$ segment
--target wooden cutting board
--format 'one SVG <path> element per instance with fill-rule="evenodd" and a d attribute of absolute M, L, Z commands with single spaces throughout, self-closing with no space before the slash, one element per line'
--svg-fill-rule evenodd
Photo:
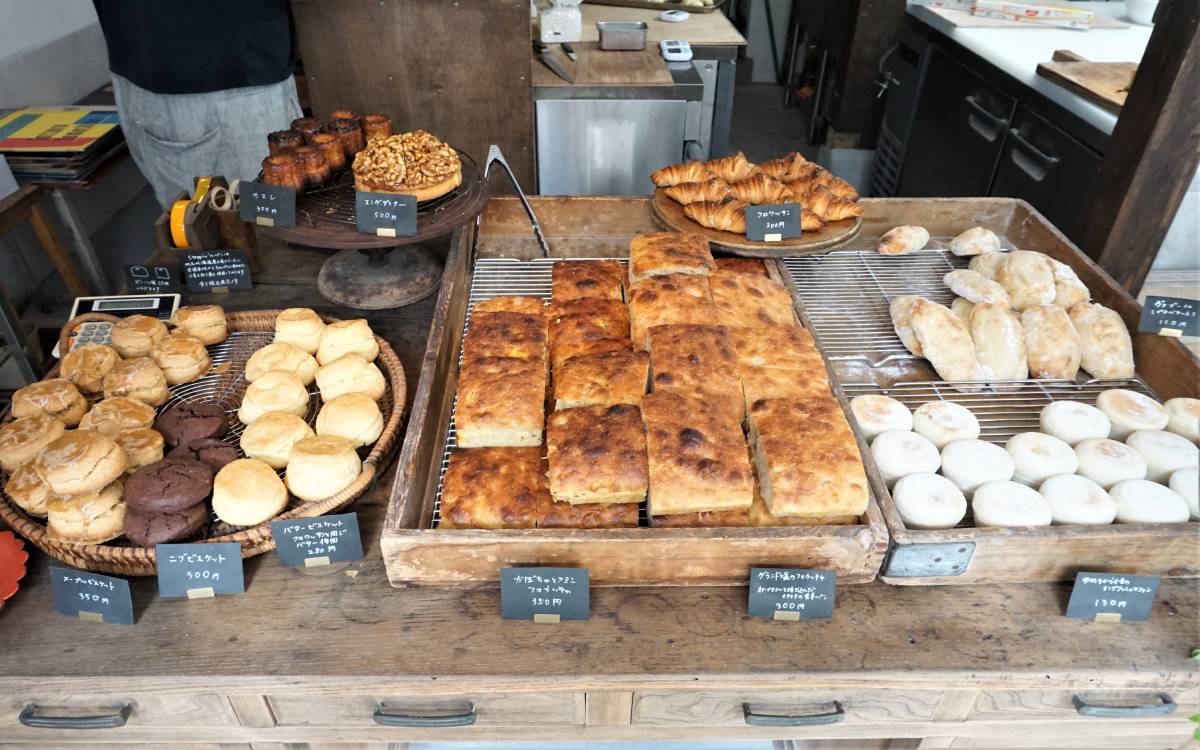
<path fill-rule="evenodd" d="M 550 45 L 551 53 L 574 78 L 576 86 L 656 86 L 670 86 L 674 82 L 656 44 L 637 51 L 601 51 L 597 42 L 580 42 L 573 45 L 579 57 L 578 61 L 572 61 L 564 54 L 558 45 Z M 535 56 L 533 63 L 533 86 L 561 86 L 570 85 L 554 73 Z"/>
<path fill-rule="evenodd" d="M 1112 113 L 1119 114 L 1124 104 L 1127 93 L 1138 67 L 1138 63 L 1122 62 L 1092 62 L 1066 50 L 1055 50 L 1053 61 L 1037 65 L 1037 74 L 1057 84 Z"/>
<path fill-rule="evenodd" d="M 1038 24 L 977 16 L 965 11 L 946 8 L 937 8 L 919 5 L 910 5 L 909 12 L 916 17 L 944 33 L 951 34 L 955 28 L 1015 28 L 1035 30 L 1042 29 L 1063 30 L 1059 27 Z M 1091 29 L 1120 29 L 1129 28 L 1129 24 L 1101 13 L 1094 13 Z M 1086 33 L 1085 29 L 1078 33 Z"/>

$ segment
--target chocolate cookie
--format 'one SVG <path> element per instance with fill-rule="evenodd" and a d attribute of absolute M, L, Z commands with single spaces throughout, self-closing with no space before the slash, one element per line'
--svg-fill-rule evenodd
<path fill-rule="evenodd" d="M 219 439 L 209 438 L 192 441 L 174 448 L 168 453 L 167 458 L 185 458 L 199 461 L 211 467 L 214 472 L 218 471 L 227 464 L 239 458 L 239 453 L 235 447 Z"/>
<path fill-rule="evenodd" d="M 199 461 L 183 458 L 168 458 L 138 469 L 126 479 L 122 496 L 129 509 L 159 513 L 179 512 L 203 502 L 211 492 L 214 473 L 211 467 Z"/>
<path fill-rule="evenodd" d="M 152 547 L 157 544 L 178 541 L 188 538 L 204 525 L 209 516 L 207 504 L 199 503 L 180 512 L 160 513 L 127 508 L 124 519 L 125 536 L 133 543 L 142 547 Z"/>
<path fill-rule="evenodd" d="M 221 437 L 227 430 L 227 422 L 225 411 L 219 404 L 204 402 L 181 402 L 164 411 L 155 421 L 155 429 L 162 433 L 167 443 L 173 446 L 184 445 L 200 439 Z"/>

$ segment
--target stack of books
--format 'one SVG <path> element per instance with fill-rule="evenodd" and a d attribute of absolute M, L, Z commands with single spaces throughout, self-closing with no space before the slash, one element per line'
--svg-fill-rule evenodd
<path fill-rule="evenodd" d="M 126 147 L 115 107 L 69 106 L 18 109 L 0 114 L 0 153 L 5 156 L 14 175 L 21 182 L 68 182 L 84 180 L 98 169 L 112 156 Z"/>

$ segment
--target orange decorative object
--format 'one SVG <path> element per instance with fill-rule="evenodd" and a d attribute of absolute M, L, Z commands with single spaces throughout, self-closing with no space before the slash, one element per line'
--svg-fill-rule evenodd
<path fill-rule="evenodd" d="M 0 531 L 0 608 L 4 601 L 12 597 L 19 588 L 19 583 L 26 573 L 26 563 L 29 556 L 25 549 L 24 543 L 10 531 Z"/>

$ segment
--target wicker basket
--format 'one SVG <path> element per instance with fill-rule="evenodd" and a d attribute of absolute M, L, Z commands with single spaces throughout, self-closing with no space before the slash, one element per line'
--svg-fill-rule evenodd
<path fill-rule="evenodd" d="M 271 520 L 321 516 L 343 509 L 371 487 L 395 448 L 404 412 L 406 393 L 406 381 L 399 358 L 383 339 L 376 336 L 380 351 L 376 362 L 385 376 L 387 391 L 380 404 L 385 420 L 383 432 L 363 460 L 361 473 L 352 484 L 336 495 L 319 501 L 301 502 L 293 498 L 285 511 Z M 18 533 L 47 554 L 80 569 L 126 576 L 156 575 L 155 549 L 114 544 L 86 545 L 50 539 L 44 522 L 28 515 L 0 490 L 0 517 Z M 204 389 L 219 389 L 222 398 L 239 402 L 245 386 L 242 373 L 249 352 L 269 342 L 269 337 L 236 336 L 240 333 L 272 333 L 278 309 L 227 313 L 230 338 L 225 342 L 209 347 L 215 365 L 213 371 L 196 382 L 170 387 L 172 396 L 163 409 Z M 211 524 L 210 536 L 195 542 L 240 542 L 244 558 L 259 555 L 276 548 L 269 521 L 252 527 L 232 528 L 219 523 Z M 69 331 L 79 323 L 96 320 L 116 322 L 119 318 L 89 312 L 70 321 L 63 328 L 59 351 L 69 351 Z M 241 424 L 232 424 L 227 440 L 240 434 Z M 316 395 L 307 418 L 311 422 L 315 417 Z M 326 322 L 336 322 L 334 318 L 325 317 Z M 57 366 L 49 376 L 57 375 Z"/>

